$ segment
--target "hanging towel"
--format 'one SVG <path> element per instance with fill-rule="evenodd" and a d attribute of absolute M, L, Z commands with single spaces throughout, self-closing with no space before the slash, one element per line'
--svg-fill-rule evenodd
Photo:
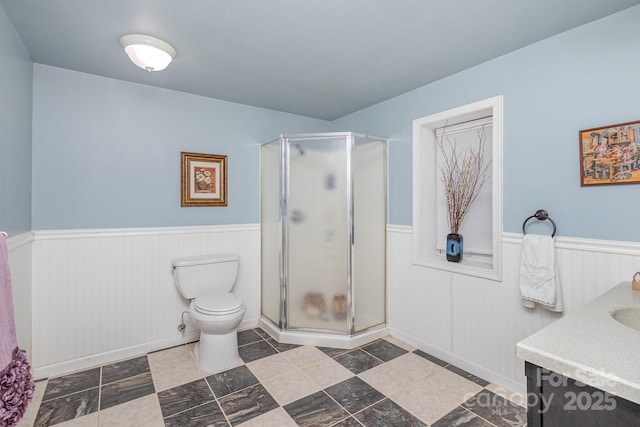
<path fill-rule="evenodd" d="M 8 257 L 8 250 L 5 236 L 0 233 L 0 426 L 15 426 L 22 417 L 33 396 L 34 386 L 27 357 L 25 351 L 18 348 L 16 335 L 11 282 Z"/>
<path fill-rule="evenodd" d="M 519 284 L 524 307 L 533 308 L 537 302 L 550 311 L 562 312 L 564 308 L 562 295 L 558 275 L 553 237 L 549 236 L 526 234 L 523 238 L 520 263 Z"/>

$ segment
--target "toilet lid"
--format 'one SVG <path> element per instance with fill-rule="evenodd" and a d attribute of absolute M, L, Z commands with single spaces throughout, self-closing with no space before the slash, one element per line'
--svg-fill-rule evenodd
<path fill-rule="evenodd" d="M 218 294 L 212 294 L 196 298 L 194 302 L 196 310 L 202 313 L 219 315 L 224 314 L 229 314 L 241 310 L 243 306 L 243 303 L 240 297 L 232 293 L 222 293 Z"/>

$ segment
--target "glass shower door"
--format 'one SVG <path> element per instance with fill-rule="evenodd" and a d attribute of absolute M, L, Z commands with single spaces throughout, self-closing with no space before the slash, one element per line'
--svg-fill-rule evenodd
<path fill-rule="evenodd" d="M 350 183 L 346 166 L 348 162 L 347 138 L 326 138 L 293 138 L 287 140 L 287 153 L 289 160 L 286 206 L 286 237 L 288 244 L 288 255 L 286 259 L 287 303 L 287 321 L 289 329 L 306 329 L 348 333 L 348 301 L 350 257 L 348 201 Z"/>
<path fill-rule="evenodd" d="M 353 249 L 352 286 L 354 298 L 354 332 L 359 332 L 385 323 L 386 319 L 386 154 L 386 143 L 382 140 L 376 140 L 355 136 L 351 162 L 353 189 Z"/>
<path fill-rule="evenodd" d="M 282 247 L 282 233 L 280 222 L 282 168 L 281 163 L 281 141 L 278 139 L 262 146 L 261 151 L 261 206 L 260 210 L 261 220 L 261 279 L 262 283 L 261 302 L 261 310 L 263 315 L 276 325 L 282 327 L 280 313 L 282 288 L 280 271 Z"/>

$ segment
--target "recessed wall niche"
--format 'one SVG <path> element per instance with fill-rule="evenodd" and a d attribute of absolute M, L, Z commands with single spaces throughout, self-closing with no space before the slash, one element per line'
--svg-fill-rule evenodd
<path fill-rule="evenodd" d="M 501 236 L 502 226 L 502 168 L 503 108 L 502 96 L 498 96 L 413 120 L 413 264 L 499 281 L 502 280 L 501 256 L 502 252 Z M 465 236 L 464 257 L 461 263 L 453 263 L 446 260 L 444 240 L 448 232 L 446 203 L 440 178 L 440 168 L 442 160 L 438 144 L 443 132 L 447 133 L 449 141 L 462 151 L 474 140 L 468 137 L 483 127 L 486 131 L 485 156 L 491 161 L 490 172 L 491 176 L 465 218 L 460 233 Z"/>

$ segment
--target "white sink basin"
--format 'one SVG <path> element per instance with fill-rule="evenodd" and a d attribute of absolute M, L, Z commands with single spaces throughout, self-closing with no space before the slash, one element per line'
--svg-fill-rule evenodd
<path fill-rule="evenodd" d="M 640 331 L 640 307 L 635 307 L 627 307 L 619 308 L 615 309 L 610 312 L 611 316 L 617 321 L 627 326 Z"/>

